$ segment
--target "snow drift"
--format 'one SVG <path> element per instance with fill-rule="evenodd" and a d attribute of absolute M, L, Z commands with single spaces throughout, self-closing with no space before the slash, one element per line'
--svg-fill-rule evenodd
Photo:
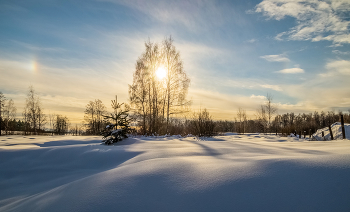
<path fill-rule="evenodd" d="M 130 138 L 109 146 L 99 144 L 97 137 L 38 137 L 24 138 L 19 136 L 1 137 L 0 146 L 0 211 L 350 211 L 350 144 L 349 140 L 329 141 L 308 141 L 296 138 L 283 138 L 267 135 L 252 134 L 250 135 L 227 135 L 204 140 L 198 140 L 192 137 L 182 138 L 171 137 L 155 138 L 150 137 Z"/>
<path fill-rule="evenodd" d="M 324 140 L 331 140 L 331 136 L 329 131 L 329 127 L 325 127 L 325 128 L 320 129 L 315 133 L 313 135 L 314 138 L 319 141 Z M 336 122 L 330 126 L 333 134 L 333 138 L 336 140 L 343 139 L 342 132 L 341 124 L 340 122 Z M 350 140 L 350 124 L 346 124 L 345 122 L 344 126 L 345 130 L 346 139 Z M 324 133 L 324 137 L 322 137 L 322 130 Z"/>

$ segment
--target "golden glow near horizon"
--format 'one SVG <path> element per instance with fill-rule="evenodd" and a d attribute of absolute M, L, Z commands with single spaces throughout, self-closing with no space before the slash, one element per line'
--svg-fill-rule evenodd
<path fill-rule="evenodd" d="M 166 69 L 162 66 L 160 66 L 156 71 L 156 75 L 159 80 L 161 80 L 165 77 L 167 73 L 166 74 Z"/>

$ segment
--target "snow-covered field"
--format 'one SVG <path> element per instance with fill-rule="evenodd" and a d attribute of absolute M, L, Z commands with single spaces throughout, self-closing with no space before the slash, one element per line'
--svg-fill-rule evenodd
<path fill-rule="evenodd" d="M 302 139 L 253 134 L 247 135 L 228 135 L 198 141 L 192 137 L 182 138 L 173 137 L 163 138 L 130 138 L 110 146 L 100 145 L 101 137 L 45 136 L 4 136 L 0 137 L 0 211 L 151 211 L 350 211 L 350 140 L 324 141 L 306 141 Z"/>

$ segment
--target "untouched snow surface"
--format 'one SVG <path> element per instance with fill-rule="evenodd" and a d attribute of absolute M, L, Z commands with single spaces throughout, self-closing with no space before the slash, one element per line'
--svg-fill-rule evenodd
<path fill-rule="evenodd" d="M 100 145 L 101 137 L 80 137 L 66 136 L 42 137 L 4 136 L 0 137 L 0 211 L 209 211 L 350 211 L 350 140 L 324 141 L 307 141 L 295 138 L 282 138 L 274 136 L 254 134 L 246 135 L 227 135 L 209 139 L 199 140 L 192 137 L 182 138 L 173 137 L 153 138 L 149 137 L 129 138 L 110 146 Z"/>

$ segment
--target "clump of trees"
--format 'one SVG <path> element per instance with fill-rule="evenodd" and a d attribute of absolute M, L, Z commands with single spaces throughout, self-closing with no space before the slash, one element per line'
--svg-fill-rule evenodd
<path fill-rule="evenodd" d="M 15 118 L 16 118 L 16 113 L 17 109 L 14 104 L 14 102 L 12 99 L 8 100 L 6 98 L 2 92 L 0 92 L 0 137 L 1 135 L 1 130 L 4 130 L 6 135 L 10 133 L 9 132 L 16 130 L 18 128 L 18 124 Z"/>
<path fill-rule="evenodd" d="M 53 133 L 57 135 L 64 135 L 68 133 L 69 131 L 69 127 L 70 125 L 69 120 L 66 116 L 60 115 L 55 115 L 53 121 Z"/>
<path fill-rule="evenodd" d="M 5 132 L 7 135 L 9 131 L 11 131 L 15 130 L 16 126 L 16 115 L 17 109 L 14 104 L 14 102 L 11 98 L 7 103 L 4 108 L 3 114 L 3 118 L 4 124 Z"/>
<path fill-rule="evenodd" d="M 86 128 L 86 134 L 93 135 L 99 135 L 100 133 L 108 124 L 104 118 L 104 116 L 106 113 L 106 108 L 104 104 L 103 104 L 101 100 L 98 99 L 94 101 L 90 101 L 86 106 L 84 119 Z"/>
<path fill-rule="evenodd" d="M 161 44 L 149 41 L 145 43 L 145 51 L 138 59 L 135 66 L 135 71 L 133 75 L 133 83 L 129 87 L 130 102 L 142 134 L 168 134 L 170 131 L 171 119 L 173 115 L 183 113 L 187 111 L 186 107 L 190 106 L 190 101 L 186 100 L 190 80 L 185 73 L 182 60 L 179 52 L 173 44 L 173 39 L 170 37 L 164 40 Z M 163 71 L 162 77 L 157 76 L 157 71 L 159 74 L 159 71 Z"/>
<path fill-rule="evenodd" d="M 69 131 L 71 135 L 76 136 L 86 134 L 84 129 L 82 125 L 74 124 L 76 125 L 69 125 L 71 126 Z"/>
<path fill-rule="evenodd" d="M 130 124 L 132 120 L 129 115 L 130 109 L 130 105 L 123 103 L 118 103 L 117 99 L 111 101 L 111 105 L 113 112 L 107 112 L 106 106 L 102 102 L 101 100 L 97 99 L 97 100 L 89 102 L 86 106 L 84 119 L 85 123 L 85 133 L 88 135 L 100 135 L 101 133 L 108 136 L 107 134 L 111 131 L 121 129 L 121 137 L 127 137 L 127 133 L 131 132 Z M 74 130 L 77 131 L 77 129 Z"/>
<path fill-rule="evenodd" d="M 189 118 L 183 117 L 185 118 L 170 118 L 168 125 L 168 131 L 167 135 L 181 135 L 183 136 L 192 135 L 200 137 L 210 137 L 216 135 L 220 132 L 228 132 L 225 130 L 233 129 L 233 122 L 225 121 L 214 121 L 209 113 L 207 109 L 205 109 L 198 112 L 193 112 Z M 142 135 L 142 130 L 138 132 Z M 155 135 L 160 135 L 158 134 L 152 134 Z"/>
<path fill-rule="evenodd" d="M 190 134 L 192 134 L 199 137 L 209 137 L 213 136 L 217 134 L 216 126 L 216 122 L 213 121 L 212 118 L 206 108 L 204 110 L 197 113 L 194 113 L 194 117 L 190 120 L 188 125 Z"/>
<path fill-rule="evenodd" d="M 41 104 L 41 100 L 39 96 L 35 91 L 33 87 L 34 86 L 30 86 L 28 91 L 25 105 L 23 113 L 23 117 L 25 125 L 25 134 L 31 133 L 32 134 L 36 135 L 40 133 L 44 132 L 44 127 L 46 123 L 46 116 L 43 112 L 43 109 Z"/>

